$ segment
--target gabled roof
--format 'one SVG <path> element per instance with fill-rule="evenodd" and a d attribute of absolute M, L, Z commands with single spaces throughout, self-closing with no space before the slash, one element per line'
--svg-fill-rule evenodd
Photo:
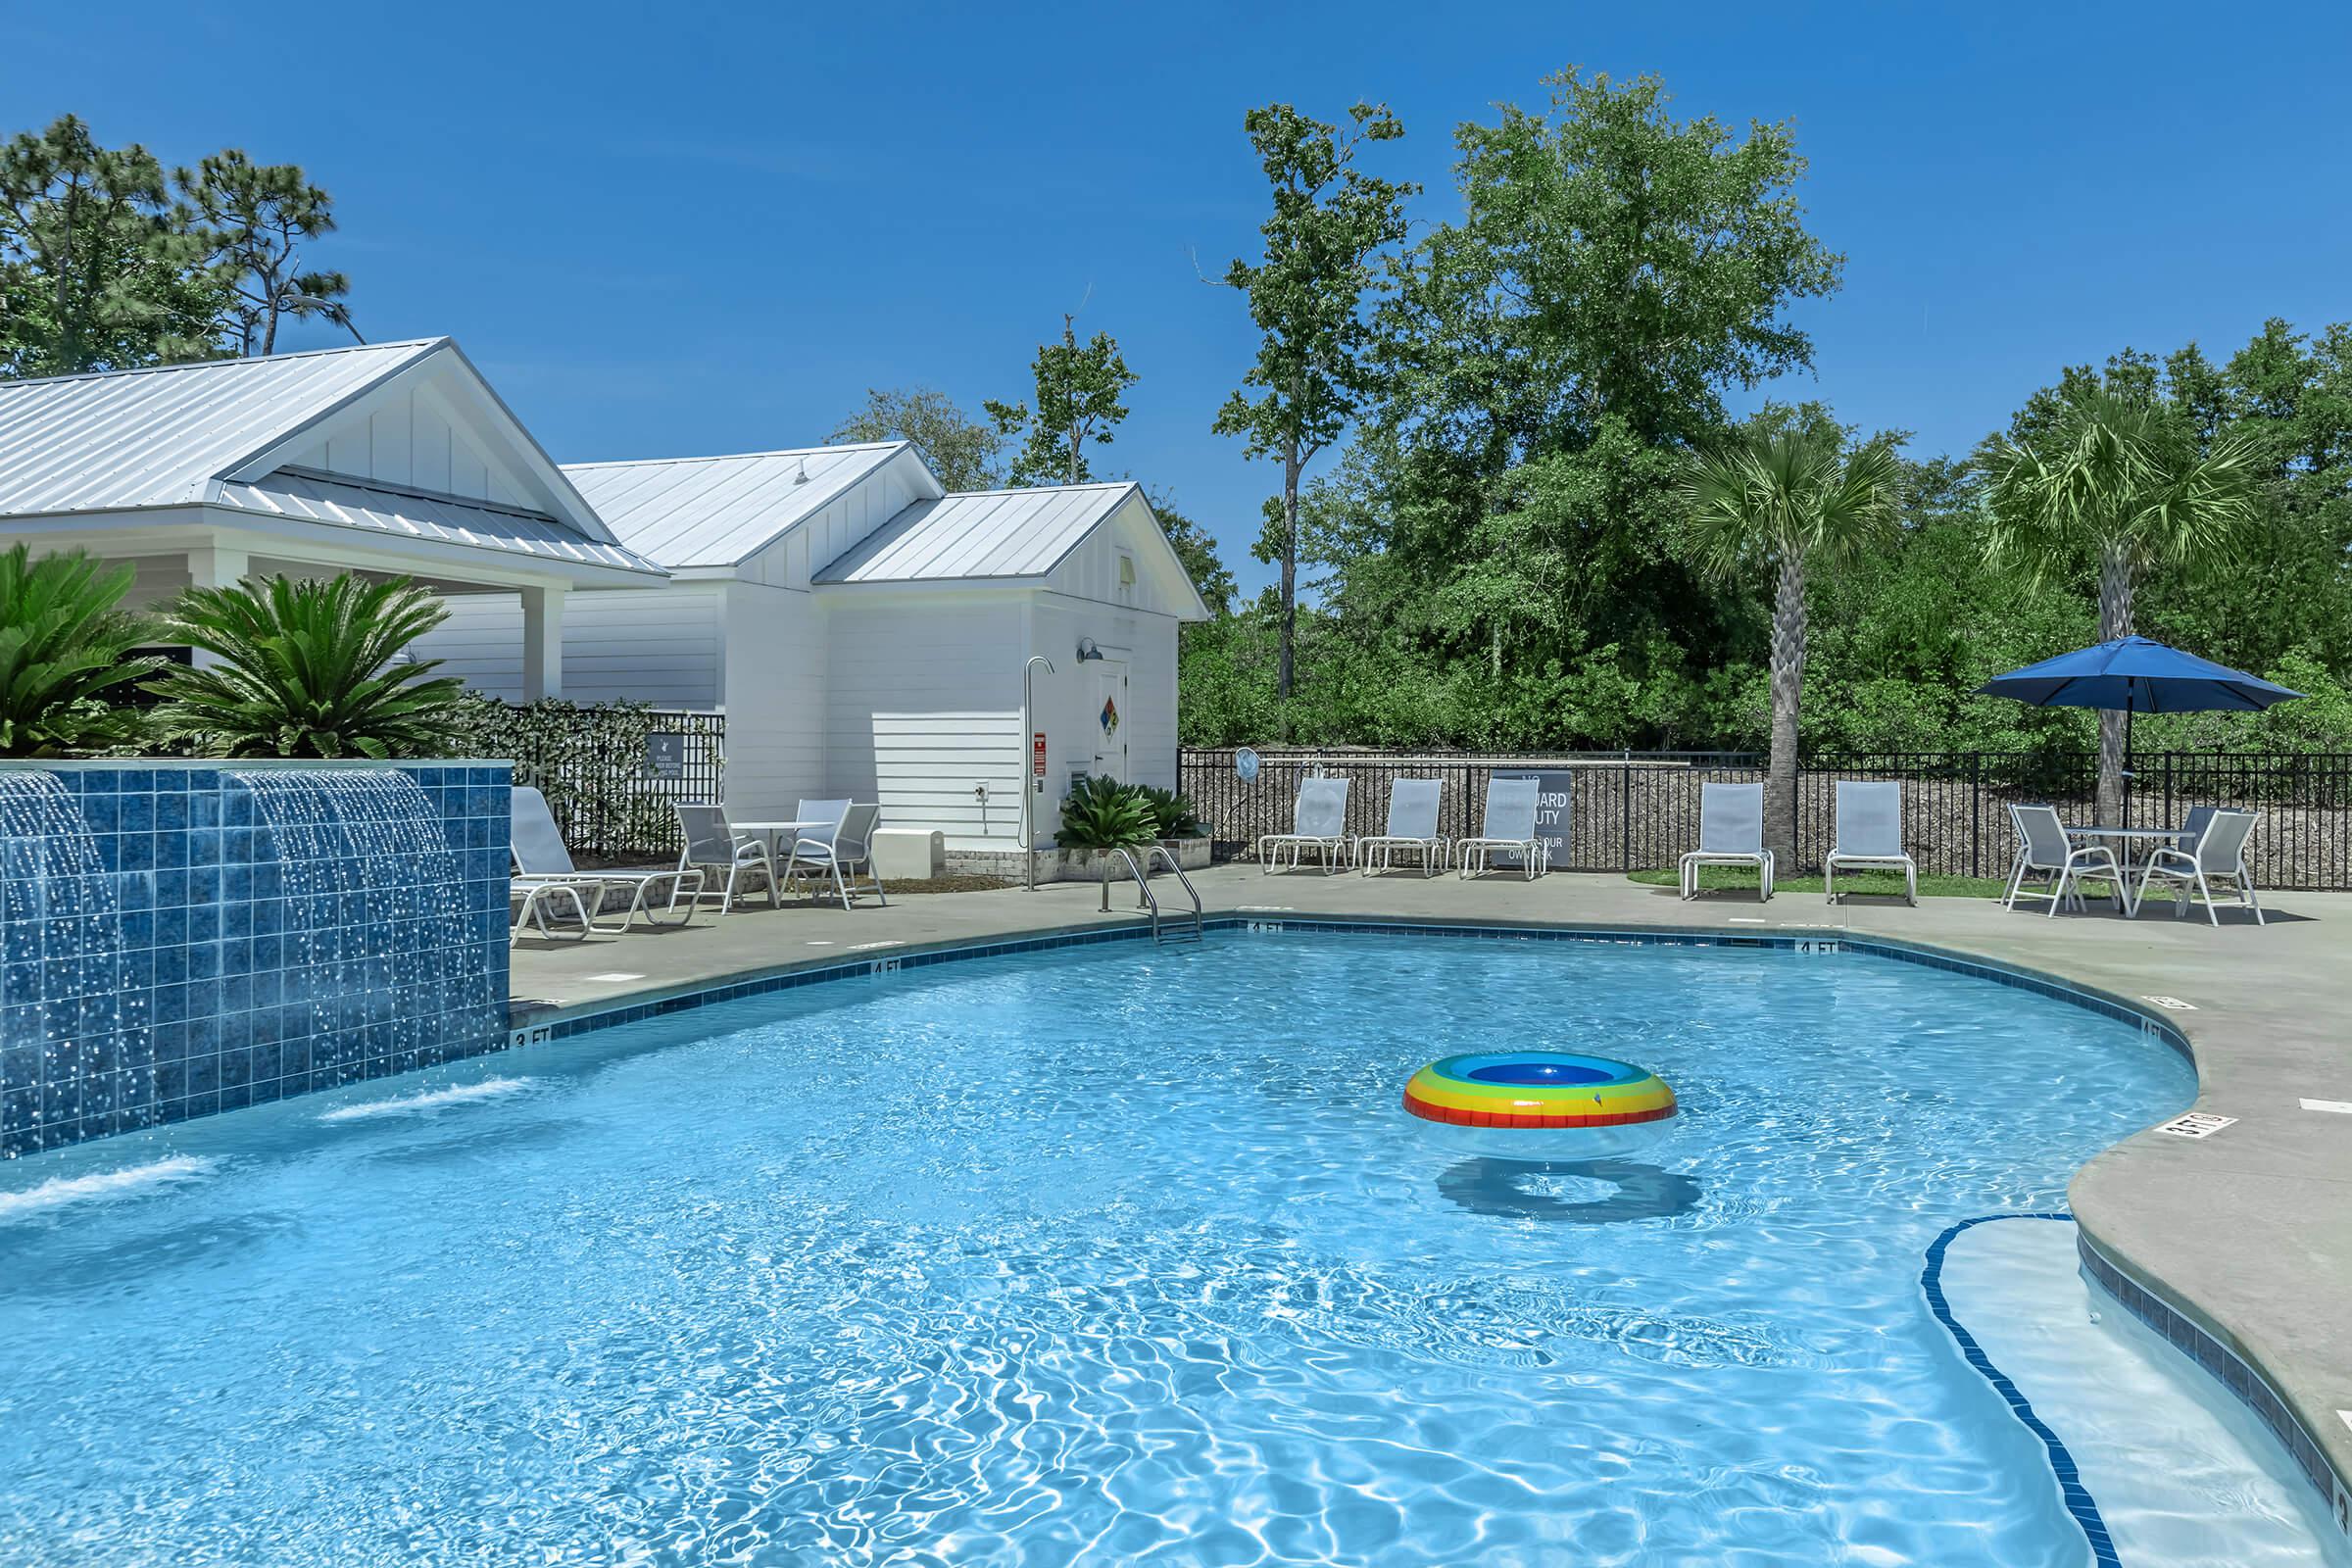
<path fill-rule="evenodd" d="M 1141 487 L 1131 482 L 955 494 L 910 506 L 813 575 L 816 583 L 933 582 L 1043 577 Z"/>
<path fill-rule="evenodd" d="M 612 533 L 450 338 L 442 337 L 0 384 L 0 518 L 210 506 L 660 577 L 662 569 L 617 544 Z M 431 397 L 521 501 L 485 500 L 331 470 L 322 454 L 357 430 L 364 449 L 368 419 L 411 397 Z"/>
<path fill-rule="evenodd" d="M 451 341 L 442 338 L 24 381 L 0 382 L 0 515 L 57 514 L 198 503 L 212 500 L 217 481 L 246 462 Z"/>
<path fill-rule="evenodd" d="M 628 548 L 671 567 L 733 566 L 751 558 L 910 447 L 901 441 L 798 449 L 742 455 L 568 465 L 564 471 Z"/>

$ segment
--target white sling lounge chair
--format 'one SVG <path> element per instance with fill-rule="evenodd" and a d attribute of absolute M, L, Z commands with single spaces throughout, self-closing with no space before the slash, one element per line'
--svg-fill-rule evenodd
<path fill-rule="evenodd" d="M 1688 900 L 1697 898 L 1700 867 L 1711 864 L 1753 865 L 1759 872 L 1760 902 L 1768 902 L 1774 890 L 1775 857 L 1762 843 L 1763 785 L 1705 782 L 1701 787 L 1700 847 L 1680 857 L 1681 898 Z"/>
<path fill-rule="evenodd" d="M 581 871 L 574 864 L 542 792 L 531 786 L 517 786 L 512 792 L 511 853 L 514 867 L 514 886 L 525 894 L 524 915 L 536 915 L 544 930 L 546 897 L 534 898 L 533 893 L 557 887 L 572 888 L 571 902 L 589 922 L 587 928 L 602 934 L 621 934 L 640 916 L 650 925 L 681 925 L 690 920 L 704 884 L 704 872 L 698 868 Z M 617 925 L 594 925 L 592 916 L 600 910 L 604 891 L 612 888 L 629 888 L 632 900 Z M 675 910 L 680 899 L 687 901 L 675 920 L 662 921 L 655 909 Z M 590 888 L 597 894 L 593 905 L 582 896 Z"/>
<path fill-rule="evenodd" d="M 1540 782 L 1536 777 L 1489 777 L 1479 836 L 1462 839 L 1457 846 L 1459 874 L 1465 879 L 1494 869 L 1491 858 L 1497 853 L 1518 855 L 1518 864 L 1508 868 L 1522 871 L 1526 879 L 1533 880 L 1546 869 L 1546 844 L 1535 833 Z"/>
<path fill-rule="evenodd" d="M 2246 846 L 2258 818 L 2257 813 L 2218 808 L 2211 812 L 2193 849 L 2159 848 L 2143 868 L 2134 906 L 2144 906 L 2151 883 L 2161 877 L 2173 886 L 2176 918 L 2184 916 L 2192 906 L 2191 893 L 2203 901 L 2210 923 L 2219 926 L 2218 914 L 2213 898 L 2212 882 L 2223 879 L 2233 883 L 2240 902 L 2252 909 L 2258 925 L 2267 924 L 2245 858 Z"/>
<path fill-rule="evenodd" d="M 1893 782 L 1839 781 L 1836 784 L 1836 827 L 1833 847 L 1823 859 L 1825 894 L 1829 902 L 1836 903 L 1835 876 L 1838 868 L 1872 867 L 1900 870 L 1905 874 L 1907 902 L 1917 905 L 1917 868 L 1902 845 L 1900 785 Z"/>
<path fill-rule="evenodd" d="M 2083 907 L 2082 880 L 2092 872 L 2111 878 L 2116 908 L 2129 913 L 2128 888 L 2113 850 L 2106 845 L 2076 846 L 2068 836 L 2056 808 L 2046 805 L 2011 806 L 2009 809 L 2021 846 L 2003 903 L 2012 909 L 2020 898 L 2049 899 L 2048 915 L 2054 916 L 2061 906 Z M 2037 873 L 2051 878 L 2045 891 L 2029 892 L 2023 887 L 2028 877 Z"/>
<path fill-rule="evenodd" d="M 1415 851 L 1424 876 L 1434 875 L 1447 860 L 1447 843 L 1438 832 L 1443 783 L 1435 779 L 1396 779 L 1392 784 L 1384 833 L 1359 840 L 1357 847 L 1362 872 L 1366 876 L 1395 869 L 1395 855 L 1399 850 Z"/>
<path fill-rule="evenodd" d="M 1263 874 L 1279 868 L 1298 869 L 1303 852 L 1312 848 L 1320 854 L 1326 873 L 1336 872 L 1351 862 L 1351 845 L 1346 830 L 1346 810 L 1349 780 L 1344 777 L 1319 777 L 1302 780 L 1295 806 L 1294 831 L 1290 834 L 1262 835 L 1256 845 Z"/>
<path fill-rule="evenodd" d="M 710 879 L 724 877 L 716 898 L 721 916 L 733 907 L 739 882 L 747 892 L 764 884 L 771 907 L 780 906 L 777 871 L 764 839 L 757 835 L 738 835 L 732 830 L 720 806 L 680 804 L 674 806 L 684 840 L 678 868 L 702 867 L 707 872 L 704 890 L 697 897 L 707 897 Z"/>

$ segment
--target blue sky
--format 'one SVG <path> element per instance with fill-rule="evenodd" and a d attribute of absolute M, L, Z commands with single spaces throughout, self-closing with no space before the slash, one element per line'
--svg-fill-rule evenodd
<path fill-rule="evenodd" d="M 1417 216 L 1450 214 L 1450 127 L 1500 101 L 1540 102 L 1539 77 L 1561 66 L 1662 74 L 1685 115 L 1792 120 L 1813 172 L 1802 194 L 1815 231 L 1849 257 L 1843 292 L 1799 314 L 1816 338 L 1818 376 L 1779 390 L 1827 399 L 1848 422 L 1915 429 L 1915 453 L 1965 449 L 2065 364 L 2196 339 L 2227 353 L 2275 314 L 2307 328 L 2352 316 L 2351 14 L 2340 7 L 1781 5 L 939 7 L 469 5 L 314 8 L 302 18 L 200 3 L 117 0 L 103 7 L 0 9 L 0 129 L 31 128 L 71 109 L 109 142 L 143 141 L 170 163 L 230 145 L 305 167 L 335 195 L 344 229 L 317 257 L 353 274 L 355 320 L 371 339 L 454 334 L 561 461 L 746 450 L 817 442 L 869 386 L 931 382 L 964 403 L 1028 393 L 1026 361 L 1067 309 L 1119 338 L 1141 380 L 1108 466 L 1165 487 L 1217 533 L 1249 585 L 1266 576 L 1245 554 L 1276 473 L 1207 428 L 1252 349 L 1240 301 L 1195 276 L 1252 247 L 1263 199 L 1239 122 L 1246 108 L 1280 97 L 1329 119 L 1357 97 L 1388 99 L 1408 125 L 1385 166 L 1430 186 Z"/>

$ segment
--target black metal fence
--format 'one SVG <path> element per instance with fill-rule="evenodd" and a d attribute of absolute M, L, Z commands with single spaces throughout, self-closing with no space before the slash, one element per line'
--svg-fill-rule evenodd
<path fill-rule="evenodd" d="M 1299 781 L 1318 774 L 1348 777 L 1348 831 L 1362 835 L 1382 830 L 1391 783 L 1403 776 L 1443 781 L 1440 832 L 1451 838 L 1475 833 L 1489 778 L 1539 769 L 1567 771 L 1572 778 L 1568 862 L 1558 869 L 1612 871 L 1670 866 L 1697 842 L 1701 783 L 1761 781 L 1765 760 L 1758 754 L 1711 752 L 1481 756 L 1348 749 L 1264 751 L 1254 782 L 1238 778 L 1230 749 L 1186 749 L 1179 754 L 1180 788 L 1193 799 L 1221 858 L 1248 857 L 1261 834 L 1289 831 Z M 1906 844 L 1925 874 L 2006 876 L 2017 847 L 2007 808 L 2011 804 L 2051 803 L 2069 820 L 2089 820 L 2095 793 L 2095 752 L 1889 754 L 1811 758 L 1800 770 L 1795 805 L 1798 871 L 1816 869 L 1833 837 L 1837 779 L 1901 782 Z M 2135 757 L 2131 819 L 2141 826 L 2177 823 L 2193 806 L 2242 806 L 2263 812 L 2250 851 L 2261 886 L 2298 889 L 2352 890 L 2352 755 L 2165 753 Z"/>
<path fill-rule="evenodd" d="M 546 722 L 531 719 L 531 709 L 513 710 L 518 717 L 499 754 L 514 758 L 515 782 L 542 789 L 573 854 L 608 858 L 674 857 L 682 844 L 674 805 L 720 800 L 724 760 L 725 716 L 718 713 L 582 705 Z"/>

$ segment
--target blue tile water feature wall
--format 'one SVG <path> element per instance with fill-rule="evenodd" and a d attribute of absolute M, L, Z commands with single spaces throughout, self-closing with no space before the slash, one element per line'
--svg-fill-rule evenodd
<path fill-rule="evenodd" d="M 503 762 L 366 763 L 108 761 L 0 764 L 0 1156 L 10 1156 L 479 1054 L 506 1041 L 510 766 Z"/>

